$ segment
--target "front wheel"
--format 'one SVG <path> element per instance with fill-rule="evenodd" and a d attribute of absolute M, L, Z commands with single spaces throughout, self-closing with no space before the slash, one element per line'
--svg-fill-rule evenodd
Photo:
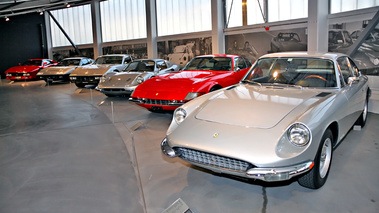
<path fill-rule="evenodd" d="M 75 85 L 79 88 L 85 88 L 85 84 L 81 83 L 75 83 Z"/>
<path fill-rule="evenodd" d="M 298 179 L 298 183 L 306 188 L 317 189 L 323 186 L 327 179 L 329 172 L 332 160 L 333 147 L 333 135 L 330 129 L 325 131 L 325 132 L 321 140 L 320 146 L 317 154 L 314 161 L 314 166 L 311 171 L 302 176 Z"/>
<path fill-rule="evenodd" d="M 355 125 L 360 125 L 358 126 L 364 127 L 366 123 L 367 119 L 368 111 L 368 98 L 366 98 L 363 110 L 360 116 L 356 122 Z"/>

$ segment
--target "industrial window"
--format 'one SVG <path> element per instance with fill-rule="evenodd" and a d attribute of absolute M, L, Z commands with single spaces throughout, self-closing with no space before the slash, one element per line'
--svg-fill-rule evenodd
<path fill-rule="evenodd" d="M 372 7 L 379 6 L 379 0 L 330 0 L 330 12 L 331 14 L 336 13 L 350 11 L 354 10 L 367 8 Z"/>
<path fill-rule="evenodd" d="M 247 7 L 247 21 L 248 25 L 250 25 L 264 23 L 264 15 L 266 18 L 266 14 L 264 14 L 264 0 L 249 0 L 251 1 L 246 1 L 248 2 Z"/>
<path fill-rule="evenodd" d="M 302 18 L 307 18 L 308 16 L 308 0 L 268 0 L 268 22 L 282 21 L 287 20 Z"/>
<path fill-rule="evenodd" d="M 93 43 L 92 29 L 91 12 L 89 4 L 84 6 L 81 6 L 58 10 L 51 11 L 52 14 L 68 35 L 73 42 L 77 45 L 82 44 L 89 44 Z M 66 46 L 70 45 L 70 43 L 52 19 L 50 18 L 51 27 L 52 45 L 53 47 Z"/>
<path fill-rule="evenodd" d="M 226 26 L 227 28 L 234 27 L 243 26 L 243 19 L 242 4 L 242 0 L 226 0 L 225 11 L 226 9 Z"/>
<path fill-rule="evenodd" d="M 158 36 L 161 36 L 177 34 L 187 33 L 212 30 L 211 11 L 211 4 L 210 0 L 156 0 L 157 16 L 157 22 Z"/>
<path fill-rule="evenodd" d="M 302 18 L 307 18 L 308 14 L 308 0 L 226 0 L 225 4 L 226 20 L 227 28 L 231 27 L 235 27 L 247 25 L 251 25 L 265 23 L 265 21 L 272 22 L 288 20 Z"/>
<path fill-rule="evenodd" d="M 117 41 L 134 39 L 145 38 L 147 37 L 146 26 L 146 16 L 145 1 L 135 0 L 109 0 L 100 2 L 101 21 L 103 42 Z"/>

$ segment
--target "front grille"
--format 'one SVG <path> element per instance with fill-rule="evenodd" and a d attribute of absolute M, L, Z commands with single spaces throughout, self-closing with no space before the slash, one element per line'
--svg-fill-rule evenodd
<path fill-rule="evenodd" d="M 204 152 L 194 150 L 185 148 L 174 148 L 175 152 L 180 153 L 179 157 L 186 161 L 204 165 L 209 166 L 215 167 L 241 173 L 241 172 L 245 172 L 249 169 L 254 167 L 253 165 L 244 161 L 239 160 L 227 157 L 216 155 Z"/>
<path fill-rule="evenodd" d="M 144 103 L 146 104 L 157 105 L 169 105 L 169 101 L 168 100 L 164 100 L 150 99 L 144 99 Z"/>
<path fill-rule="evenodd" d="M 10 73 L 12 77 L 23 77 L 24 73 Z"/>

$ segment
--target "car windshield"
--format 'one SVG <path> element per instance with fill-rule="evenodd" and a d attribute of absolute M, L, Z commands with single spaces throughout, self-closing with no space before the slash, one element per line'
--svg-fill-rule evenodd
<path fill-rule="evenodd" d="M 154 61 L 135 61 L 130 63 L 129 63 L 124 70 L 126 72 L 134 71 L 143 72 L 147 71 L 149 72 L 154 71 L 155 63 Z"/>
<path fill-rule="evenodd" d="M 245 77 L 242 82 L 262 85 L 267 84 L 271 84 L 288 86 L 315 87 L 336 87 L 336 78 L 334 66 L 332 60 L 312 58 L 304 58 L 283 57 L 279 58 L 263 58 L 258 60 Z"/>
<path fill-rule="evenodd" d="M 293 33 L 281 33 L 279 34 L 278 35 L 278 39 L 281 41 L 300 41 L 300 39 L 298 35 L 299 34 Z"/>
<path fill-rule="evenodd" d="M 228 57 L 197 57 L 199 58 L 195 58 L 188 63 L 185 67 L 184 70 L 203 70 L 222 71 L 231 71 L 232 67 L 232 59 Z"/>
<path fill-rule="evenodd" d="M 97 58 L 95 62 L 93 63 L 96 64 L 122 64 L 122 61 L 123 57 L 121 56 L 103 56 L 98 58 Z"/>
<path fill-rule="evenodd" d="M 25 61 L 22 65 L 23 66 L 32 66 L 30 65 L 35 66 L 41 66 L 42 61 L 40 60 L 29 60 Z"/>
<path fill-rule="evenodd" d="M 57 66 L 78 66 L 80 63 L 80 59 L 64 59 L 58 63 Z"/>

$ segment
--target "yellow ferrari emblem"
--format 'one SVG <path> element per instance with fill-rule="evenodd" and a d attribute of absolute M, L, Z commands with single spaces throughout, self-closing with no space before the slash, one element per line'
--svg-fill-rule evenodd
<path fill-rule="evenodd" d="M 219 134 L 218 133 L 214 133 L 213 138 L 216 138 Z"/>
<path fill-rule="evenodd" d="M 160 93 L 156 93 L 156 97 L 158 94 Z"/>

